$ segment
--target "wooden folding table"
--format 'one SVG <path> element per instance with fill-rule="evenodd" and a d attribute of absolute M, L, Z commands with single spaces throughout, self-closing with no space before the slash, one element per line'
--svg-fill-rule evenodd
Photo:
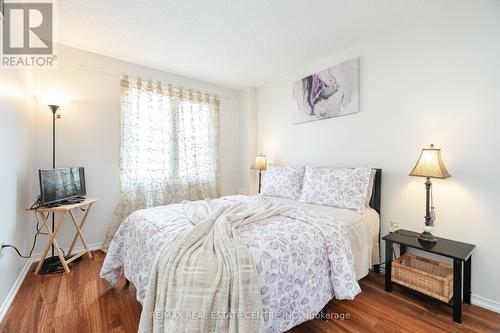
<path fill-rule="evenodd" d="M 88 258 L 92 258 L 91 252 L 83 236 L 81 231 L 86 221 L 92 206 L 99 199 L 93 198 L 86 198 L 83 202 L 47 208 L 48 207 L 43 207 L 28 209 L 30 211 L 34 211 L 38 216 L 49 236 L 49 240 L 44 250 L 41 258 L 35 270 L 35 276 L 39 273 L 45 259 L 52 244 L 53 245 L 64 269 L 67 274 L 71 271 L 67 265 L 80 257 L 86 254 Z M 76 233 L 71 243 L 68 253 L 65 258 L 61 249 L 56 239 L 56 237 L 65 218 L 68 212 L 76 229 Z M 80 238 L 84 248 L 84 250 L 72 256 L 71 255 L 78 238 Z M 52 213 L 59 214 L 53 230 L 46 218 Z M 85 213 L 79 223 L 74 211 L 81 208 L 85 211 Z"/>

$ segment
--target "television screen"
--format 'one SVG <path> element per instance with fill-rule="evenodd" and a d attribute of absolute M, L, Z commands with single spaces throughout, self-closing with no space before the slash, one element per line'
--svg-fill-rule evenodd
<path fill-rule="evenodd" d="M 58 202 L 72 198 L 86 195 L 85 180 L 84 167 L 78 168 L 69 168 L 51 169 L 39 170 L 39 174 L 41 194 L 41 204 L 44 205 Z"/>

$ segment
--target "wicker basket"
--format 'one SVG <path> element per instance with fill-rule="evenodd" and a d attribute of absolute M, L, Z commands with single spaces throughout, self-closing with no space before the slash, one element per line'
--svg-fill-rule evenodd
<path fill-rule="evenodd" d="M 405 253 L 397 259 L 392 262 L 391 280 L 394 282 L 425 294 L 438 299 L 444 302 L 449 302 L 453 295 L 453 271 L 451 267 L 435 261 L 420 257 L 407 253 Z"/>

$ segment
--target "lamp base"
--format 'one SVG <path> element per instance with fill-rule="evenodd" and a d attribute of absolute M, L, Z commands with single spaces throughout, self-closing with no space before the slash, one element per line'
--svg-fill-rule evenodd
<path fill-rule="evenodd" d="M 429 232 L 427 231 L 425 231 L 419 235 L 418 238 L 419 242 L 424 246 L 429 246 L 431 247 L 435 245 L 437 241 L 435 237 Z"/>
<path fill-rule="evenodd" d="M 60 273 L 64 272 L 61 262 L 58 256 L 52 256 L 54 257 L 49 257 L 45 259 L 43 263 L 40 271 L 39 274 L 53 274 Z"/>

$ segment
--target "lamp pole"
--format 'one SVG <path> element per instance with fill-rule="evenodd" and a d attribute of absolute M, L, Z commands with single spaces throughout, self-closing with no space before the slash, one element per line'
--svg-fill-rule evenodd
<path fill-rule="evenodd" d="M 419 235 L 418 239 L 425 244 L 431 246 L 436 243 L 436 238 L 432 235 L 431 231 L 433 228 L 433 223 L 431 211 L 431 205 L 430 201 L 432 186 L 431 182 L 430 177 L 426 177 L 425 188 L 426 186 L 426 210 L 425 221 L 424 232 Z"/>
<path fill-rule="evenodd" d="M 51 108 L 52 114 L 52 168 L 55 169 L 55 137 L 56 133 L 55 130 L 56 118 L 56 114 L 58 110 L 60 107 L 56 105 L 49 105 L 50 110 Z"/>
<path fill-rule="evenodd" d="M 259 168 L 259 175 L 258 190 L 259 195 L 261 191 L 261 181 L 262 169 Z"/>
<path fill-rule="evenodd" d="M 57 105 L 48 105 L 52 112 L 52 168 L 55 169 L 56 165 L 56 113 L 61 107 Z M 59 263 L 59 258 L 55 256 L 55 248 L 52 243 L 51 250 L 51 257 L 48 261 L 46 267 L 44 261 L 44 271 L 51 273 L 52 272 L 56 271 L 57 267 Z M 52 233 L 55 229 L 55 213 L 52 213 Z"/>

